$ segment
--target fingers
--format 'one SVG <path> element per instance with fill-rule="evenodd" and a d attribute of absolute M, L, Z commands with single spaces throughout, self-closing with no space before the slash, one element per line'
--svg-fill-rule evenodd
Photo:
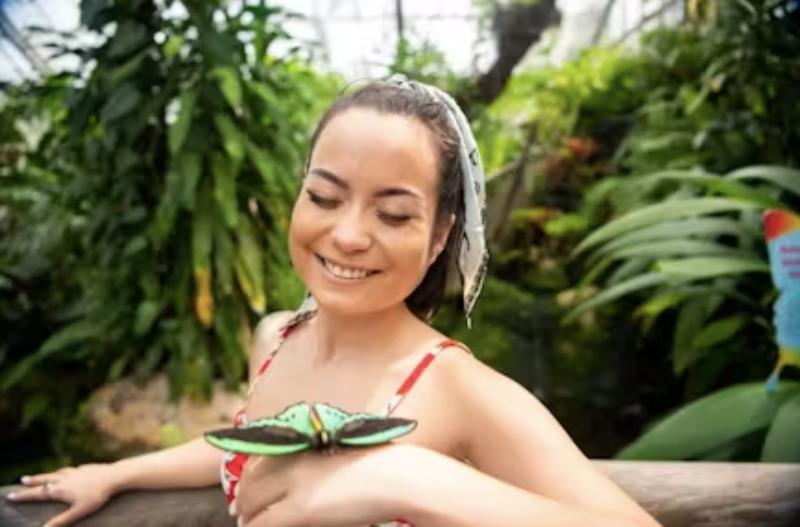
<path fill-rule="evenodd" d="M 235 495 L 236 513 L 246 520 L 253 516 L 271 504 L 283 498 L 287 491 L 282 472 L 277 470 L 270 474 L 268 478 L 264 478 L 266 474 L 261 465 L 269 465 L 270 461 L 264 458 L 249 459 L 243 470 L 242 477 L 235 489 Z"/>
<path fill-rule="evenodd" d="M 58 470 L 60 471 L 23 476 L 19 479 L 21 483 L 26 486 L 37 486 L 41 485 L 46 481 L 52 481 L 56 475 L 57 475 L 62 471 Z"/>
<path fill-rule="evenodd" d="M 309 525 L 306 521 L 298 516 L 299 511 L 294 507 L 288 504 L 287 499 L 273 504 L 259 513 L 253 518 L 246 520 L 240 517 L 236 527 L 290 527 L 300 525 Z"/>
<path fill-rule="evenodd" d="M 75 506 L 70 508 L 58 515 L 50 519 L 45 525 L 45 527 L 63 527 L 69 525 L 82 518 L 92 511 L 91 508 L 83 506 Z"/>
<path fill-rule="evenodd" d="M 247 494 L 245 489 L 236 500 L 237 513 L 244 521 L 248 521 L 262 511 L 272 507 L 275 503 L 283 500 L 286 496 L 285 490 L 278 494 L 272 494 L 268 496 L 260 495 L 255 495 L 251 496 Z"/>
<path fill-rule="evenodd" d="M 49 501 L 54 499 L 52 485 L 50 485 L 49 489 L 45 489 L 44 486 L 38 486 L 17 491 L 7 497 L 15 502 L 24 501 Z"/>

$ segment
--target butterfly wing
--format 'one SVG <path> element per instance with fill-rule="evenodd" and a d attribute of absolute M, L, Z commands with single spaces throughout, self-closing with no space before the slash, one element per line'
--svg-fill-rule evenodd
<path fill-rule="evenodd" d="M 205 433 L 204 437 L 211 445 L 224 450 L 253 455 L 263 455 L 275 456 L 295 453 L 308 449 L 311 445 L 310 437 L 292 428 L 285 426 L 277 426 L 273 424 L 262 424 L 255 427 L 253 422 L 250 426 L 239 428 L 226 428 Z"/>
<path fill-rule="evenodd" d="M 306 402 L 299 402 L 289 406 L 276 416 L 254 421 L 249 426 L 273 425 L 289 427 L 309 437 L 313 436 L 315 432 L 311 423 L 310 408 Z"/>
<path fill-rule="evenodd" d="M 255 420 L 241 428 L 230 428 L 213 431 L 205 434 L 205 439 L 214 446 L 225 450 L 254 455 L 268 455 L 272 456 L 289 454 L 299 452 L 310 448 L 312 444 L 313 430 L 310 424 L 308 403 L 300 402 L 290 406 L 275 416 Z"/>
<path fill-rule="evenodd" d="M 385 417 L 368 414 L 353 414 L 340 428 L 334 438 L 336 443 L 346 446 L 371 446 L 385 443 L 412 432 L 416 427 L 418 423 L 414 420 L 392 417 Z"/>

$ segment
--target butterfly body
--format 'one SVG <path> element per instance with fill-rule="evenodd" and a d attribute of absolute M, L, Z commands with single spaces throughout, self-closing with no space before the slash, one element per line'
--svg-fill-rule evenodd
<path fill-rule="evenodd" d="M 330 449 L 333 445 L 331 435 L 326 429 L 323 421 L 314 405 L 309 406 L 309 417 L 315 433 L 312 437 L 312 447 L 316 450 L 323 450 Z"/>
<path fill-rule="evenodd" d="M 416 427 L 416 420 L 380 416 L 366 413 L 349 413 L 325 403 L 313 403 L 300 402 L 288 407 L 282 412 L 274 416 L 256 420 L 240 428 L 231 428 L 207 432 L 204 437 L 211 445 L 225 450 L 254 455 L 285 455 L 310 450 L 329 452 L 339 447 L 362 447 L 382 444 L 409 433 Z"/>

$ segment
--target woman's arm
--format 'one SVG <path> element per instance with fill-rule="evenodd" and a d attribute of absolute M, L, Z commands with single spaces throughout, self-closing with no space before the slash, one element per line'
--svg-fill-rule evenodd
<path fill-rule="evenodd" d="M 245 527 L 300 527 L 304 526 L 335 527 L 381 523 L 400 517 L 418 527 L 473 527 L 480 524 L 498 527 L 653 527 L 659 525 L 643 512 L 617 510 L 610 503 L 607 508 L 585 509 L 532 493 L 480 472 L 443 454 L 408 442 L 324 456 L 314 453 L 302 455 L 278 464 L 271 463 L 266 471 L 259 460 L 247 464 L 237 500 L 237 508 Z"/>
<path fill-rule="evenodd" d="M 219 468 L 223 452 L 211 446 L 201 437 L 176 447 L 115 462 L 111 465 L 116 491 L 134 488 L 198 487 L 211 485 L 219 481 Z M 249 352 L 249 383 L 253 381 L 259 367 L 277 341 L 279 329 L 291 316 L 291 312 L 278 312 L 266 316 L 260 321 L 254 332 Z"/>
<path fill-rule="evenodd" d="M 439 453 L 408 445 L 402 445 L 405 452 L 401 454 L 409 457 L 399 465 L 409 468 L 418 467 L 424 471 L 425 477 L 409 476 L 408 492 L 404 494 L 395 510 L 405 512 L 404 517 L 417 527 L 471 527 L 477 525 L 491 525 L 495 527 L 576 527 L 654 527 L 659 524 L 644 512 L 616 508 L 610 503 L 604 508 L 589 509 L 578 507 L 522 489 L 478 471 L 471 467 Z"/>
<path fill-rule="evenodd" d="M 422 525 L 457 525 L 482 524 L 485 520 L 494 525 L 626 525 L 657 526 L 657 522 L 601 472 L 596 470 L 546 408 L 521 386 L 469 356 L 452 354 L 442 369 L 454 401 L 459 401 L 454 416 L 459 436 L 465 438 L 467 457 L 476 470 L 446 458 L 436 463 L 442 473 L 431 471 L 430 487 L 424 494 L 430 497 L 421 502 Z M 507 523 L 498 522 L 499 515 L 506 516 Z"/>
<path fill-rule="evenodd" d="M 146 488 L 151 489 L 181 487 L 201 487 L 218 483 L 221 459 L 223 452 L 211 446 L 201 437 L 175 447 L 117 461 L 109 465 L 108 475 L 113 485 L 114 492 L 138 488 Z"/>
<path fill-rule="evenodd" d="M 70 507 L 49 521 L 47 526 L 60 527 L 68 525 L 98 509 L 115 494 L 128 489 L 145 488 L 201 487 L 217 483 L 223 452 L 208 445 L 203 438 L 198 438 L 182 445 L 164 450 L 121 460 L 110 464 L 89 464 L 76 467 L 66 467 L 56 471 L 23 477 L 21 482 L 27 487 L 8 496 L 13 501 L 38 501 L 57 500 L 69 503 Z M 290 314 L 280 313 L 265 317 L 258 326 L 252 339 L 249 364 L 251 383 L 258 368 L 276 341 L 278 329 Z"/>
<path fill-rule="evenodd" d="M 207 444 L 203 438 L 198 438 L 180 446 L 132 458 L 120 460 L 112 464 L 115 486 L 117 490 L 137 488 L 199 487 L 211 485 L 219 481 L 219 468 L 223 452 Z M 258 369 L 277 342 L 280 327 L 291 317 L 292 312 L 277 312 L 266 316 L 260 321 L 254 332 L 249 352 L 249 382 L 253 382 Z"/>

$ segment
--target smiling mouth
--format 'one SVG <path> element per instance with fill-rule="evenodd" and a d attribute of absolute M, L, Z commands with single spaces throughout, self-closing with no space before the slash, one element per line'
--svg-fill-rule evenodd
<path fill-rule="evenodd" d="M 335 263 L 315 253 L 316 257 L 325 268 L 328 271 L 337 278 L 352 280 L 362 279 L 378 273 L 381 271 L 350 267 L 345 267 Z"/>

